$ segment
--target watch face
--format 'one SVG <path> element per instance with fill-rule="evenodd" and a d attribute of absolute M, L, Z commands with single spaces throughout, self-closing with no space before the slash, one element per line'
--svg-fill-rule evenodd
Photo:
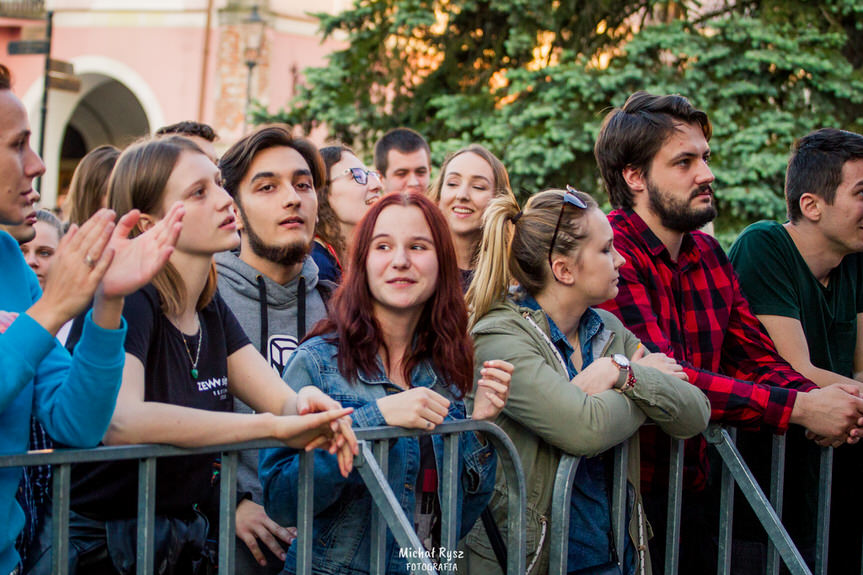
<path fill-rule="evenodd" d="M 630 362 L 628 358 L 622 354 L 613 354 L 612 359 L 620 368 L 627 369 L 630 367 Z"/>

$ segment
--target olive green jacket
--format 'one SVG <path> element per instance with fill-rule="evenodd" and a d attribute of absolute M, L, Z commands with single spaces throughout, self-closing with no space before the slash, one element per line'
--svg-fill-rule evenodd
<path fill-rule="evenodd" d="M 507 301 L 496 304 L 471 330 L 475 345 L 476 379 L 485 360 L 502 359 L 513 364 L 514 370 L 508 402 L 495 422 L 510 436 L 519 454 L 526 479 L 527 566 L 529 575 L 548 572 L 551 504 L 554 480 L 561 457 L 564 453 L 592 457 L 629 439 L 629 481 L 636 489 L 636 503 L 629 528 L 639 559 L 638 573 L 651 573 L 646 546 L 648 532 L 638 492 L 640 466 L 637 429 L 650 418 L 673 438 L 688 438 L 706 429 L 710 412 L 707 397 L 693 385 L 649 367 L 632 364 L 636 385 L 622 394 L 614 390 L 588 395 L 571 382 L 550 344 L 528 320 L 527 315 L 550 339 L 550 329 L 545 313 Z M 619 353 L 631 358 L 641 343 L 614 315 L 597 309 L 605 328 L 593 338 L 593 358 L 607 357 Z M 478 521 L 465 540 L 468 574 L 479 575 L 501 573 L 482 523 Z M 506 487 L 503 473 L 499 466 L 495 490 L 490 506 L 501 533 L 506 541 Z"/>

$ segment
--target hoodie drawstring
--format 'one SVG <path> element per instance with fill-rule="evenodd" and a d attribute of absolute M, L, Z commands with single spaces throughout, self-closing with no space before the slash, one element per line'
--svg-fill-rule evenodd
<path fill-rule="evenodd" d="M 298 304 L 297 325 L 297 341 L 299 342 L 304 339 L 306 332 L 306 284 L 304 276 L 301 275 L 299 279 L 297 291 Z"/>
<path fill-rule="evenodd" d="M 258 299 L 260 311 L 260 353 L 269 360 L 267 345 L 269 337 L 267 293 L 265 281 L 263 275 L 257 274 L 256 279 L 258 290 Z M 298 282 L 297 293 L 297 342 L 302 341 L 306 333 L 306 282 L 305 277 L 301 275 Z"/>
<path fill-rule="evenodd" d="M 260 273 L 256 277 L 259 296 L 258 298 L 260 311 L 260 354 L 269 361 L 269 356 L 267 348 L 269 330 L 268 325 L 267 292 L 264 277 Z"/>

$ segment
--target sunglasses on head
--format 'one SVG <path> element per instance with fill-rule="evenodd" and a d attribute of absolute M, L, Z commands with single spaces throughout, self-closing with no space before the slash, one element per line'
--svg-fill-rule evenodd
<path fill-rule="evenodd" d="M 571 186 L 567 184 L 566 189 L 562 197 L 563 200 L 553 235 L 551 241 L 548 254 L 548 262 L 551 269 L 552 267 L 552 256 L 557 237 L 559 232 L 565 207 L 568 204 L 580 209 L 587 209 L 587 205 L 577 194 L 575 189 Z"/>
<path fill-rule="evenodd" d="M 350 175 L 357 184 L 361 185 L 365 185 L 368 183 L 368 179 L 370 175 L 380 179 L 380 173 L 374 170 L 368 170 L 358 167 L 347 169 L 340 175 L 330 180 L 330 182 L 347 175 Z"/>

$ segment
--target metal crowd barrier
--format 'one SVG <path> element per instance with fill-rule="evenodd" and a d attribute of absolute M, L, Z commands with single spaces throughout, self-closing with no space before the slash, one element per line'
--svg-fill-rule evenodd
<path fill-rule="evenodd" d="M 717 574 L 729 575 L 731 571 L 731 557 L 734 485 L 739 487 L 767 533 L 768 541 L 767 575 L 778 575 L 780 557 L 792 575 L 813 575 L 781 521 L 782 490 L 784 478 L 785 436 L 774 436 L 771 469 L 770 498 L 766 496 L 735 446 L 736 430 L 712 424 L 703 434 L 709 444 L 716 448 L 723 462 L 720 491 L 719 540 Z M 554 487 L 552 506 L 549 574 L 566 574 L 570 503 L 573 483 L 580 458 L 566 454 L 559 464 Z M 682 498 L 684 440 L 670 439 L 671 443 L 667 521 L 666 526 L 665 575 L 677 575 L 679 566 L 679 541 Z M 827 571 L 827 548 L 829 536 L 830 492 L 832 465 L 832 448 L 822 448 L 818 499 L 816 575 L 825 575 Z M 613 448 L 614 472 L 612 490 L 612 524 L 616 547 L 623 550 L 623 538 L 627 536 L 626 514 L 626 489 L 628 445 L 624 443 Z"/>
<path fill-rule="evenodd" d="M 442 546 L 449 550 L 456 550 L 458 535 L 455 531 L 456 497 L 459 478 L 454 471 L 458 469 L 458 433 L 481 431 L 495 448 L 508 484 L 508 575 L 523 574 L 525 567 L 525 478 L 514 446 L 506 434 L 491 422 L 465 420 L 443 423 L 430 432 L 388 427 L 355 429 L 361 450 L 354 463 L 373 497 L 371 573 L 384 573 L 386 528 L 391 529 L 400 546 L 414 549 L 426 573 L 431 563 L 404 512 L 399 505 L 387 481 L 388 440 L 403 437 L 439 434 L 444 436 L 445 449 L 441 480 L 443 484 L 442 511 Z M 161 457 L 214 453 L 221 453 L 221 467 L 219 531 L 219 566 L 223 573 L 234 573 L 237 458 L 238 451 L 284 446 L 274 439 L 196 448 L 183 448 L 161 445 L 112 446 L 89 449 L 68 449 L 0 456 L 0 467 L 53 465 L 53 495 L 52 574 L 67 575 L 68 568 L 71 467 L 73 463 L 113 461 L 139 459 L 137 557 L 136 574 L 151 575 L 154 571 L 154 548 L 156 460 Z M 313 453 L 302 453 L 298 505 L 298 574 L 311 574 L 313 477 Z"/>

